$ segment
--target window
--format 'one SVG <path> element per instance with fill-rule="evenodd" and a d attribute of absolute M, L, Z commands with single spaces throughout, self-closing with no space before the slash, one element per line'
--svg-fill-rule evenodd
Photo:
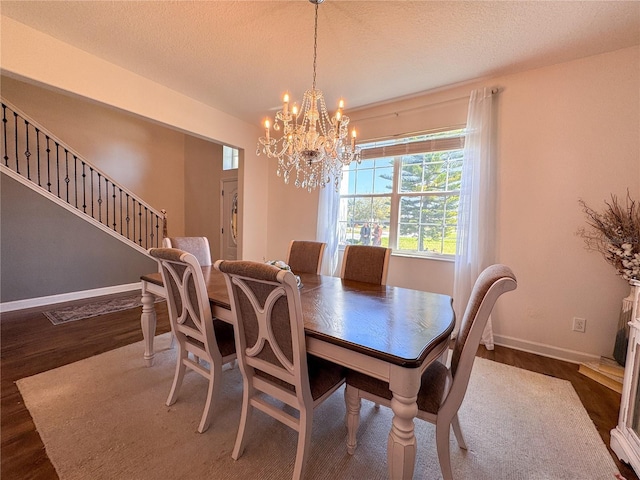
<path fill-rule="evenodd" d="M 340 245 L 359 244 L 388 246 L 399 252 L 415 255 L 454 255 L 456 248 L 457 218 L 463 159 L 464 129 L 455 130 L 362 144 L 362 160 L 359 164 L 355 162 L 344 168 L 340 199 L 339 227 Z"/>
<path fill-rule="evenodd" d="M 223 145 L 223 170 L 238 169 L 238 153 L 239 153 L 238 149 L 233 148 L 225 145 Z"/>

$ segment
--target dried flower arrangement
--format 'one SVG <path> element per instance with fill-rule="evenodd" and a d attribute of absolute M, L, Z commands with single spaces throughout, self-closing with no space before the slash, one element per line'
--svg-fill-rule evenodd
<path fill-rule="evenodd" d="M 598 212 L 586 205 L 582 199 L 578 201 L 587 217 L 587 223 L 592 230 L 581 228 L 577 233 L 584 239 L 587 250 L 599 251 L 607 262 L 616 268 L 618 275 L 627 280 L 640 279 L 640 207 L 637 202 L 632 199 L 628 191 L 625 204 L 621 204 L 616 196 L 612 194 L 610 202 L 605 201 L 606 208 L 602 213 Z"/>

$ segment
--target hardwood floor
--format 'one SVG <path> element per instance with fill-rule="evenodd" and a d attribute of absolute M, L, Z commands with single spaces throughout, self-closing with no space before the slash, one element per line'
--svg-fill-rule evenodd
<path fill-rule="evenodd" d="M 141 307 L 62 325 L 55 326 L 42 314 L 48 307 L 3 313 L 0 318 L 1 349 L 0 354 L 1 388 L 0 418 L 1 458 L 0 477 L 5 480 L 54 479 L 58 477 L 45 452 L 44 447 L 15 383 L 18 379 L 36 374 L 141 340 L 140 319 Z M 491 360 L 567 380 L 571 382 L 605 443 L 609 446 L 609 432 L 617 423 L 620 395 L 580 374 L 576 365 L 502 347 L 489 351 L 481 347 L 478 355 Z M 165 303 L 156 305 L 158 316 L 157 334 L 164 333 L 170 330 Z M 638 480 L 637 476 L 629 466 L 618 461 L 612 452 L 614 460 L 626 480 Z"/>

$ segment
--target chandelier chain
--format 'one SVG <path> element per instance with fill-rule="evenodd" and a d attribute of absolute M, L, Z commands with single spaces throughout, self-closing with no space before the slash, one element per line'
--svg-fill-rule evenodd
<path fill-rule="evenodd" d="M 312 87 L 314 91 L 316 88 L 316 77 L 317 55 L 317 41 L 318 19 L 318 9 L 319 3 L 315 3 L 315 12 L 314 35 L 314 46 L 313 69 L 313 78 Z"/>

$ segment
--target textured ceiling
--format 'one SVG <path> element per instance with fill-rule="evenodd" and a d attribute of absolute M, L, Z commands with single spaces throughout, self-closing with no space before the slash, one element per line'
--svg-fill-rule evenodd
<path fill-rule="evenodd" d="M 640 44 L 640 1 L 367 1 L 327 0 L 319 6 L 317 87 L 324 91 L 329 109 L 343 96 L 349 109 L 422 92 L 490 75 L 505 74 L 544 66 Z M 305 0 L 273 1 L 4 1 L 0 1 L 0 13 L 99 57 L 247 121 L 258 124 L 278 106 L 283 93 L 288 90 L 294 100 L 300 101 L 305 90 L 311 87 L 312 78 L 314 6 Z"/>

